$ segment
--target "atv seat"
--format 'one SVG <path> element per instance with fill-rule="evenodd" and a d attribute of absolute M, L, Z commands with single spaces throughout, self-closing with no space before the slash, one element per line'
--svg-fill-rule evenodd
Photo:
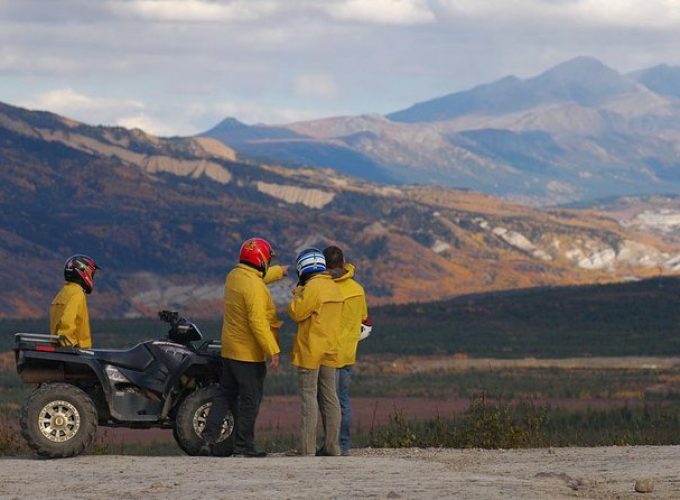
<path fill-rule="evenodd" d="M 99 349 L 92 349 L 95 358 L 100 361 L 113 365 L 131 369 L 137 371 L 143 371 L 155 360 L 145 345 L 141 343 L 127 350 Z"/>

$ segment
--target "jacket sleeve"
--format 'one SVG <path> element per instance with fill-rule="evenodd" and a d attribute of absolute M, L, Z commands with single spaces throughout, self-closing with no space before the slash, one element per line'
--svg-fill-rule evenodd
<path fill-rule="evenodd" d="M 263 286 L 263 289 L 250 290 L 252 291 L 244 296 L 248 316 L 249 326 L 254 337 L 266 356 L 270 357 L 280 352 L 279 346 L 268 320 L 267 305 L 267 290 Z"/>
<path fill-rule="evenodd" d="M 82 305 L 81 302 L 77 296 L 73 296 L 65 303 L 54 334 L 66 337 L 72 344 L 77 345 L 77 337 L 76 333 L 77 327 L 76 320 L 79 314 Z"/>
<path fill-rule="evenodd" d="M 368 318 L 368 314 L 366 296 L 364 291 L 362 288 L 362 293 L 361 297 L 362 303 L 362 321 L 366 320 Z"/>
<path fill-rule="evenodd" d="M 294 297 L 289 306 L 288 312 L 290 317 L 296 322 L 301 322 L 310 317 L 317 308 L 318 297 L 314 290 L 304 287 L 298 293 L 294 293 Z"/>
<path fill-rule="evenodd" d="M 269 267 L 266 274 L 263 279 L 267 285 L 280 280 L 284 277 L 283 268 L 279 265 L 276 265 Z"/>

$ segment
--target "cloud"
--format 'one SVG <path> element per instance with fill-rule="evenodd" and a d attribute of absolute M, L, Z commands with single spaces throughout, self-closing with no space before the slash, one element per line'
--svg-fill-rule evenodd
<path fill-rule="evenodd" d="M 107 125 L 136 126 L 154 134 L 169 132 L 171 131 L 159 121 L 154 121 L 143 114 L 146 107 L 144 103 L 134 99 L 113 99 L 105 97 L 94 97 L 80 93 L 70 88 L 52 90 L 35 95 L 19 102 L 19 105 L 32 109 L 45 110 L 88 123 Z"/>
<path fill-rule="evenodd" d="M 428 23 L 435 20 L 435 16 L 425 0 L 346 0 L 339 2 L 323 2 L 324 10 L 334 19 L 345 21 L 355 21 L 366 23 L 404 25 Z"/>
<path fill-rule="evenodd" d="M 438 0 L 437 4 L 443 13 L 455 16 L 483 19 L 506 24 L 514 24 L 525 21 L 532 21 L 538 25 L 543 21 L 562 23 L 576 23 L 581 26 L 595 26 L 606 27 L 667 29 L 680 27 L 680 0 L 619 0 L 613 1 L 591 0 L 571 0 L 565 1 L 553 0 Z"/>
<path fill-rule="evenodd" d="M 65 57 L 61 57 L 50 55 L 38 55 L 34 57 L 26 57 L 17 53 L 10 52 L 7 48 L 0 48 L 0 71 L 8 73 L 66 75 L 71 74 L 81 68 L 81 64 L 73 59 Z"/>
<path fill-rule="evenodd" d="M 276 10 L 276 5 L 274 1 L 251 0 L 238 0 L 226 3 L 203 0 L 133 0 L 129 1 L 109 1 L 109 8 L 116 14 L 148 21 L 171 22 L 247 22 L 254 21 L 273 14 Z"/>
<path fill-rule="evenodd" d="M 22 105 L 29 107 L 48 109 L 58 113 L 72 111 L 83 112 L 98 112 L 116 109 L 127 108 L 140 109 L 144 108 L 144 104 L 136 100 L 126 99 L 94 98 L 77 92 L 69 88 L 57 89 L 39 94 L 32 98 L 22 102 Z"/>
<path fill-rule="evenodd" d="M 147 21 L 187 23 L 198 22 L 220 22 L 241 23 L 256 22 L 269 19 L 279 23 L 316 15 L 321 11 L 336 21 L 395 25 L 406 25 L 426 23 L 434 21 L 435 17 L 426 0 L 298 0 L 294 1 L 246 0 L 221 1 L 217 0 L 108 0 L 107 4 L 110 10 L 117 15 Z"/>
<path fill-rule="evenodd" d="M 338 91 L 337 86 L 333 78 L 327 75 L 317 74 L 310 74 L 308 75 L 303 75 L 297 78 L 294 86 L 296 94 L 301 97 L 310 98 L 319 98 L 326 99 L 335 97 Z"/>
<path fill-rule="evenodd" d="M 213 124 L 227 117 L 234 117 L 241 121 L 250 124 L 266 123 L 267 124 L 280 124 L 313 119 L 320 117 L 323 113 L 316 112 L 312 110 L 299 108 L 287 107 L 281 107 L 274 105 L 268 105 L 262 102 L 244 101 L 221 101 L 208 107 L 202 104 L 196 104 L 192 107 L 191 111 L 194 116 L 202 122 L 212 116 L 213 118 Z"/>
<path fill-rule="evenodd" d="M 148 115 L 148 114 L 141 112 L 137 114 L 128 116 L 124 116 L 115 120 L 115 125 L 130 129 L 136 128 L 157 136 L 170 136 L 177 135 L 178 131 L 167 123 L 166 121 Z"/>

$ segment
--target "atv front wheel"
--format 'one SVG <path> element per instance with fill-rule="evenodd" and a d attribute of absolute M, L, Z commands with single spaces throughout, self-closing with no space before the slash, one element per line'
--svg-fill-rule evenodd
<path fill-rule="evenodd" d="M 214 398 L 219 390 L 215 385 L 198 389 L 185 398 L 177 413 L 173 435 L 181 449 L 189 455 L 208 455 L 202 436 L 203 431 Z M 212 456 L 230 456 L 233 451 L 233 440 L 234 420 L 230 411 L 223 422 L 221 435 L 212 447 Z"/>
<path fill-rule="evenodd" d="M 21 432 L 28 445 L 41 456 L 51 458 L 59 458 L 70 457 L 80 454 L 91 445 L 95 437 L 97 421 L 97 413 L 92 399 L 81 389 L 73 385 L 65 383 L 50 383 L 40 385 L 29 397 L 22 408 L 20 419 Z"/>

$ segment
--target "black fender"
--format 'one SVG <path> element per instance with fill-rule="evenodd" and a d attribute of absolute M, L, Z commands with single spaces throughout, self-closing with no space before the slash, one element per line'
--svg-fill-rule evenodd
<path fill-rule="evenodd" d="M 112 395 L 108 379 L 101 365 L 91 354 L 86 351 L 66 348 L 55 352 L 17 349 L 15 353 L 17 372 L 23 382 L 37 384 L 51 382 L 68 382 L 78 386 L 82 385 L 82 381 L 91 380 L 96 381 L 101 389 L 109 414 L 113 415 L 111 401 Z"/>
<path fill-rule="evenodd" d="M 38 370 L 46 368 L 54 368 L 63 367 L 63 378 L 61 381 L 77 380 L 82 379 L 77 376 L 77 372 L 70 371 L 67 369 L 69 365 L 74 365 L 80 367 L 86 367 L 94 375 L 104 391 L 107 391 L 108 380 L 100 364 L 94 359 L 90 355 L 84 354 L 84 351 L 72 353 L 48 352 L 21 350 L 16 353 L 17 367 L 17 372 L 22 379 L 30 374 L 30 370 Z M 60 380 L 47 379 L 44 382 Z"/>
<path fill-rule="evenodd" d="M 172 409 L 179 405 L 188 392 L 181 390 L 181 380 L 183 376 L 193 376 L 212 373 L 215 379 L 219 379 L 220 374 L 218 360 L 211 356 L 193 354 L 184 360 L 180 366 L 167 381 L 166 387 L 164 393 L 164 405 L 160 415 L 165 419 Z M 173 398 L 173 392 L 177 394 Z"/>

